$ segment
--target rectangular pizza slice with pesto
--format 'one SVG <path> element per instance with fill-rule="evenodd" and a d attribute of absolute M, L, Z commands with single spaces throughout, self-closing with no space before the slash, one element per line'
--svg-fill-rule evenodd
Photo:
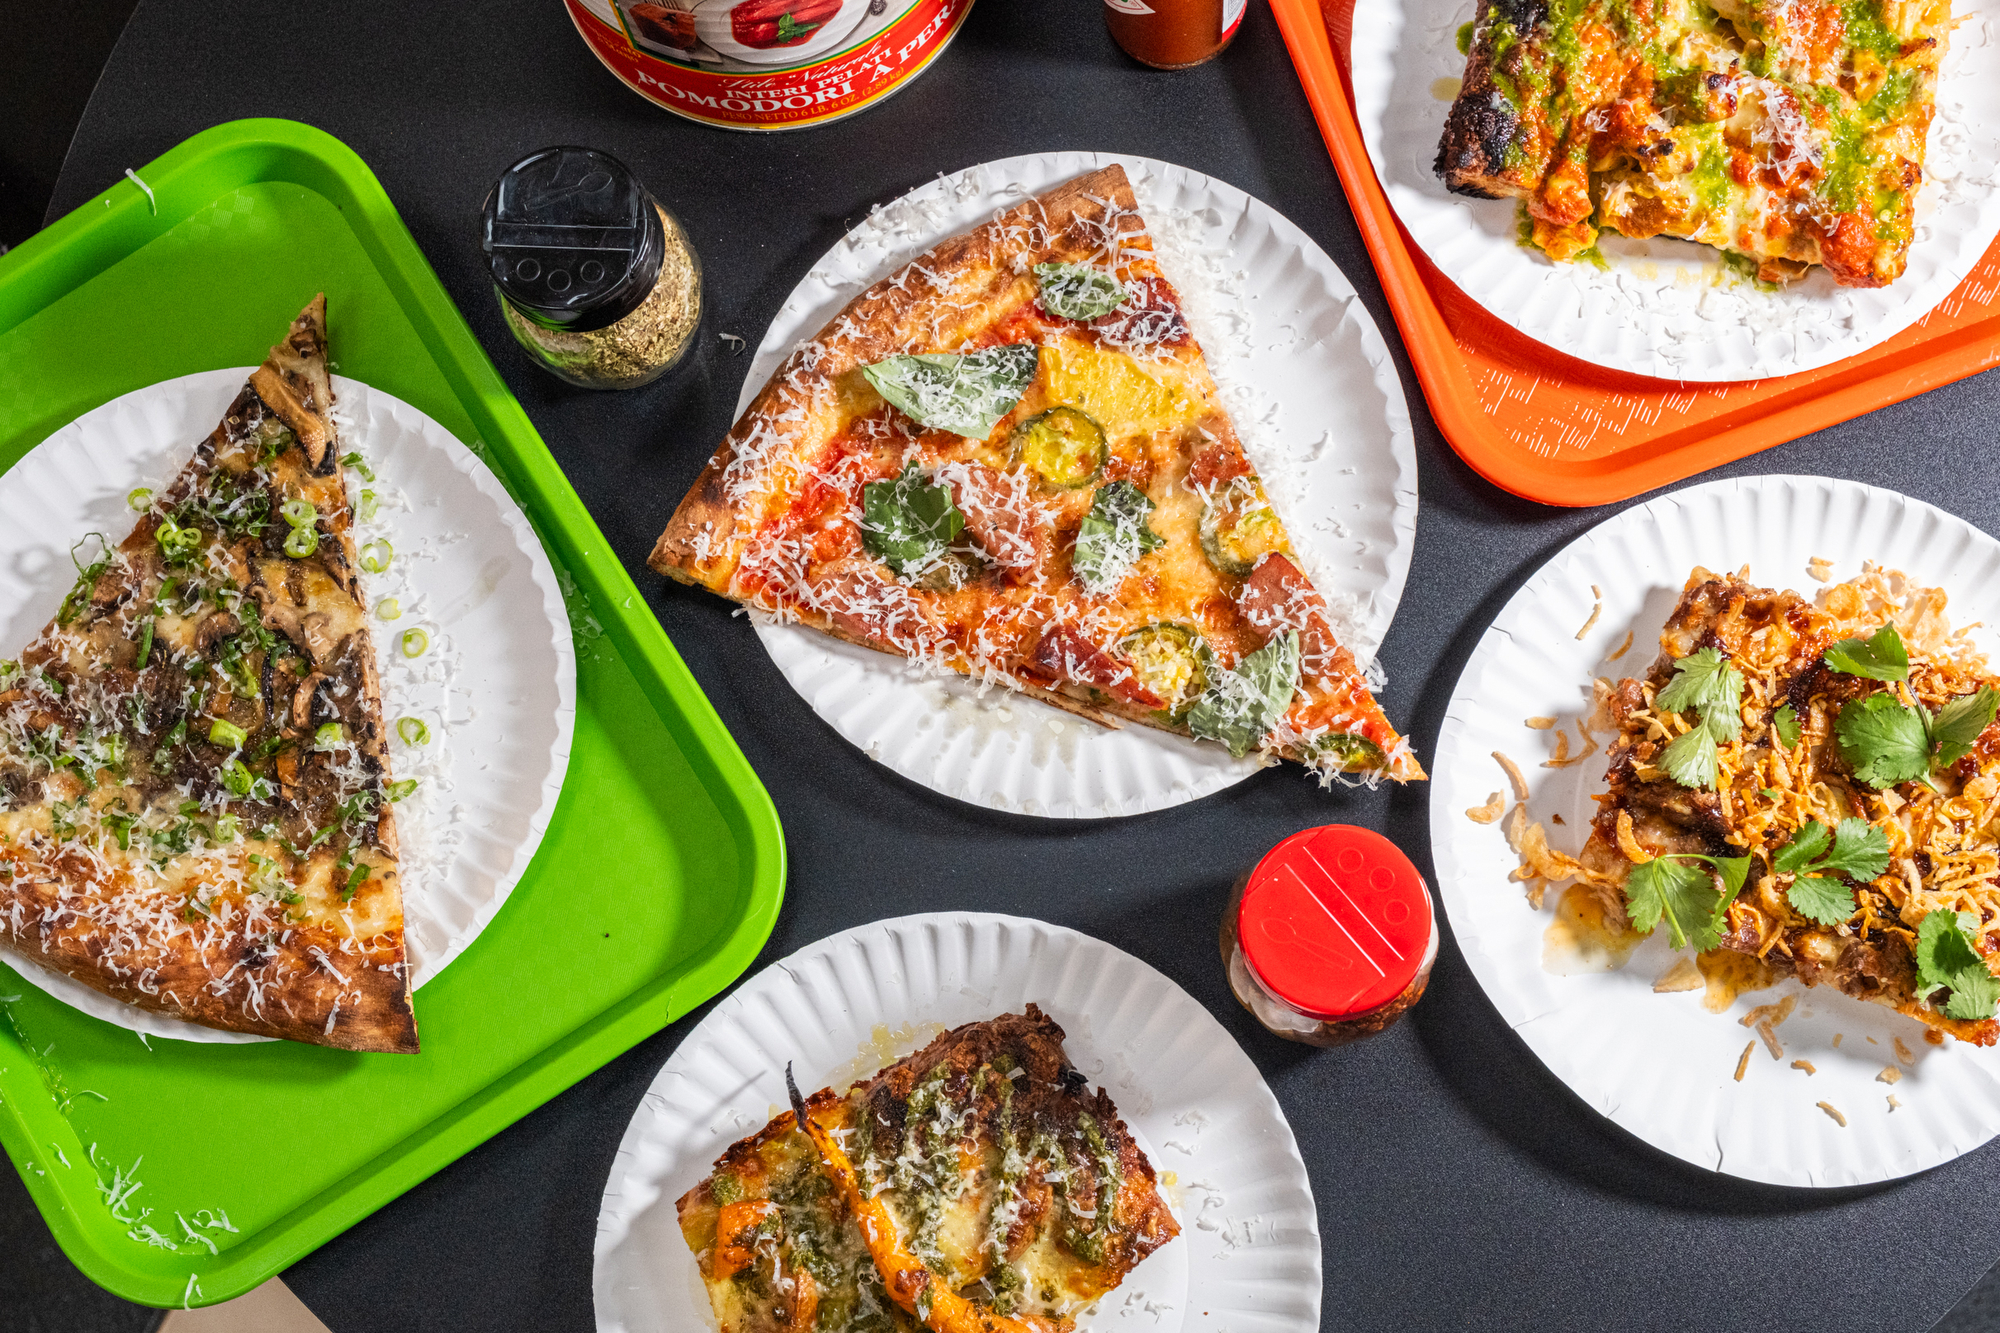
<path fill-rule="evenodd" d="M 1136 1265 L 1179 1233 L 1148 1163 L 1102 1088 L 1091 1094 L 1062 1051 L 1062 1028 L 1030 1003 L 1023 1012 L 960 1027 L 842 1094 L 823 1089 L 726 1151 L 709 1177 L 678 1201 L 681 1230 L 695 1254 L 722 1333 L 867 1333 L 929 1329 L 936 1333 L 1068 1333 L 1078 1312 L 1120 1285 Z"/>
<path fill-rule="evenodd" d="M 1945 594 L 1875 568 L 1811 600 L 1697 568 L 1661 636 L 1662 654 L 1645 676 L 1602 685 L 1604 722 L 1616 727 L 1605 794 L 1581 859 L 1584 881 L 1599 893 L 1610 921 L 1669 933 L 1673 946 L 1748 955 L 1765 983 L 1788 977 L 1884 1005 L 1962 1041 L 1989 1046 L 1999 1039 L 2000 867 L 2000 680 L 1945 617 Z"/>
<path fill-rule="evenodd" d="M 867 290 L 778 368 L 680 503 L 650 557 L 653 569 L 759 610 L 933 668 L 1007 686 L 1107 725 L 1129 721 L 1301 762 L 1323 775 L 1358 773 L 1410 781 L 1424 774 L 1409 744 L 1388 722 L 1241 444 L 1172 286 L 1161 272 L 1127 177 L 1115 164 L 1062 185 L 934 248 Z"/>
<path fill-rule="evenodd" d="M 1530 242 L 1560 262 L 1592 250 L 1601 232 L 1686 239 L 1750 258 L 1764 281 L 1790 281 L 1821 265 L 1844 287 L 1883 287 L 1903 274 L 1912 237 L 1938 75 L 1952 25 L 1949 0 L 1484 0 L 1461 38 L 1467 59 L 1462 85 L 1445 123 L 1435 169 L 1450 190 L 1469 195 L 1522 200 Z"/>

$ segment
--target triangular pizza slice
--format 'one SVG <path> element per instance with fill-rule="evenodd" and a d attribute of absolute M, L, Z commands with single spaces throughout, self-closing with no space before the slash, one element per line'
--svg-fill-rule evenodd
<path fill-rule="evenodd" d="M 1152 1168 L 1103 1088 L 1093 1092 L 1063 1052 L 1064 1029 L 1032 1003 L 1022 1012 L 962 1026 L 842 1093 L 825 1088 L 781 1115 L 722 1155 L 710 1176 L 677 1201 L 679 1223 L 699 1265 L 718 1324 L 728 1333 L 785 1333 L 789 1330 L 947 1330 L 951 1333 L 1069 1333 L 1081 1312 L 1118 1287 L 1138 1264 L 1179 1234 Z"/>
<path fill-rule="evenodd" d="M 668 524 L 650 559 L 654 569 L 758 609 L 893 654 L 1021 689 L 1055 705 L 1111 725 L 1124 719 L 1298 760 L 1322 771 L 1423 777 L 1411 747 L 1389 724 L 1301 565 L 1229 418 L 1172 287 L 1161 273 L 1127 178 L 1115 165 L 1072 181 L 941 244 L 859 296 L 815 338 L 792 353 L 735 426 Z"/>
<path fill-rule="evenodd" d="M 0 946 L 122 1001 L 206 1026 L 356 1050 L 415 1052 L 417 1039 L 409 992 L 393 803 L 415 784 L 392 781 L 327 370 L 324 296 L 307 307 L 166 491 L 132 493 L 139 520 L 121 545 L 78 543 L 78 579 L 55 618 L 0 676 Z"/>

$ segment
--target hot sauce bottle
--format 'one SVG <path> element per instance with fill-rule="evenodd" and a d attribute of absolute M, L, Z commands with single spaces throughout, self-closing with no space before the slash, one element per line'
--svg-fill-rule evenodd
<path fill-rule="evenodd" d="M 1169 71 L 1199 65 L 1219 54 L 1232 40 L 1244 16 L 1247 0 L 1105 0 L 1105 17 L 1112 36 L 1129 55 L 1144 64 Z"/>

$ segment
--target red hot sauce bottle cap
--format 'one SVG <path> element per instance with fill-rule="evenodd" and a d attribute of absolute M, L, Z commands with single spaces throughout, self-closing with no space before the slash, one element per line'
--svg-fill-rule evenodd
<path fill-rule="evenodd" d="M 1246 962 L 1271 995 L 1303 1014 L 1332 1021 L 1367 1014 L 1399 998 L 1429 966 L 1435 946 L 1433 909 L 1423 878 L 1405 854 L 1381 834 L 1354 826 L 1331 825 L 1302 831 L 1281 842 L 1259 861 L 1246 881 L 1237 918 L 1238 938 Z"/>

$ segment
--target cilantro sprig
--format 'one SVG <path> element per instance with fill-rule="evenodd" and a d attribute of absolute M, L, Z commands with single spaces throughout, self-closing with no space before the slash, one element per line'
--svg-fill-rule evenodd
<path fill-rule="evenodd" d="M 1659 764 L 1681 787 L 1714 789 L 1718 778 L 1718 743 L 1736 739 L 1741 733 L 1741 699 L 1745 681 L 1718 649 L 1709 646 L 1676 661 L 1674 677 L 1655 695 L 1655 706 L 1667 712 L 1695 714 L 1695 724 L 1666 747 Z"/>
<path fill-rule="evenodd" d="M 1802 915 L 1824 926 L 1837 925 L 1852 916 L 1857 906 L 1852 888 L 1826 873 L 1845 875 L 1862 882 L 1871 881 L 1886 869 L 1890 858 L 1886 833 L 1864 820 L 1849 816 L 1832 829 L 1818 820 L 1806 822 L 1772 858 L 1773 871 L 1797 876 L 1786 894 L 1791 906 Z"/>
<path fill-rule="evenodd" d="M 1885 624 L 1867 639 L 1858 637 L 1839 641 L 1827 650 L 1823 659 L 1829 668 L 1838 672 L 1886 682 L 1908 680 L 1909 660 L 1906 648 L 1893 624 Z"/>
<path fill-rule="evenodd" d="M 1772 717 L 1772 726 L 1782 744 L 1788 750 L 1794 748 L 1798 745 L 1801 733 L 1800 723 L 1797 712 L 1789 703 L 1778 708 Z"/>
<path fill-rule="evenodd" d="M 1916 950 L 1917 994 L 1952 1018 L 1971 1022 L 1993 1017 L 2000 998 L 2000 981 L 1996 981 L 1972 941 L 1979 924 L 1971 915 L 1936 909 L 1925 916 L 1919 927 Z M 1949 997 L 1938 1007 L 1936 996 L 1940 990 L 1949 990 Z"/>
<path fill-rule="evenodd" d="M 1724 857 L 1684 853 L 1661 856 L 1631 868 L 1625 886 L 1629 916 L 1636 930 L 1648 936 L 1664 919 L 1674 948 L 1679 949 L 1692 942 L 1698 952 L 1718 947 L 1728 907 L 1744 886 L 1751 864 L 1750 856 Z"/>
<path fill-rule="evenodd" d="M 1892 684 L 1909 679 L 1909 657 L 1905 646 L 1893 624 L 1884 624 L 1870 637 L 1841 640 L 1826 651 L 1823 661 L 1831 671 L 1890 683 L 1892 688 L 1846 703 L 1835 719 L 1835 736 L 1841 751 L 1860 782 L 1880 789 L 1911 781 L 1930 781 L 1931 770 L 1949 768 L 1969 752 L 2000 710 L 2000 692 L 1984 685 L 1972 695 L 1956 697 L 1934 714 L 1920 702 L 1904 704 Z"/>

